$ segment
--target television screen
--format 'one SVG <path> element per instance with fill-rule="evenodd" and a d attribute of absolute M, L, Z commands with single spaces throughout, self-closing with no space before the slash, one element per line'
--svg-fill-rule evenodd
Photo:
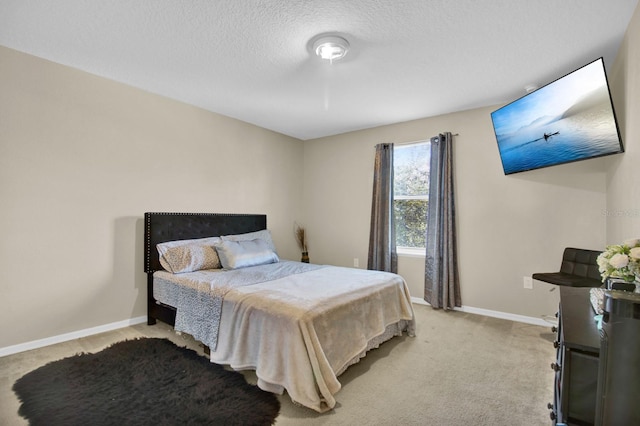
<path fill-rule="evenodd" d="M 491 113 L 492 120 L 505 175 L 623 152 L 624 150 L 617 123 L 606 76 L 603 59 L 600 58 L 554 81 Z"/>

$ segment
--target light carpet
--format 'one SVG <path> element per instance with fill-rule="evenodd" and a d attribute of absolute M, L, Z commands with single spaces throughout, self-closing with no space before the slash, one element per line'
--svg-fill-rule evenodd
<path fill-rule="evenodd" d="M 311 425 L 506 425 L 546 426 L 550 424 L 549 411 L 546 406 L 553 398 L 553 373 L 549 365 L 555 360 L 554 335 L 549 328 L 455 311 L 445 312 L 421 305 L 414 305 L 417 323 L 417 336 L 395 338 L 372 351 L 357 364 L 351 367 L 339 378 L 343 386 L 336 396 L 338 402 L 335 410 L 322 414 L 293 404 L 287 395 L 280 396 L 281 410 L 276 422 L 276 426 Z M 83 351 L 92 352 L 124 339 L 140 337 L 167 337 L 181 345 L 197 348 L 197 344 L 187 336 L 177 336 L 166 324 L 152 326 L 142 324 L 48 347 L 0 358 L 0 424 L 21 425 L 27 424 L 17 413 L 19 404 L 11 389 L 12 383 L 27 372 L 48 362 Z M 249 382 L 255 382 L 255 374 L 246 371 L 245 376 Z"/>

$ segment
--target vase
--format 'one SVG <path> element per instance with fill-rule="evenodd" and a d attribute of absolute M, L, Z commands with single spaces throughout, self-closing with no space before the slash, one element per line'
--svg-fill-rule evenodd
<path fill-rule="evenodd" d="M 638 293 L 640 292 L 640 281 L 628 281 L 618 278 L 608 278 L 606 282 L 606 289 L 613 290 L 619 290 Z"/>
<path fill-rule="evenodd" d="M 309 257 L 308 252 L 302 252 L 301 262 L 305 263 L 309 263 Z"/>

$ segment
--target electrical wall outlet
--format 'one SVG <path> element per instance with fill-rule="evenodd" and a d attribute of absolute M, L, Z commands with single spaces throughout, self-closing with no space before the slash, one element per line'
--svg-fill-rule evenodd
<path fill-rule="evenodd" d="M 354 258 L 353 261 L 353 266 L 357 268 L 358 266 L 359 268 L 359 258 Z"/>
<path fill-rule="evenodd" d="M 525 276 L 523 280 L 525 290 L 526 289 L 533 289 L 533 281 L 532 277 L 526 276 Z"/>

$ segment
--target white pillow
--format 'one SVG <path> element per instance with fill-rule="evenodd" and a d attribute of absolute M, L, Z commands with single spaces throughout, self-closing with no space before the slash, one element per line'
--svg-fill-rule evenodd
<path fill-rule="evenodd" d="M 206 269 L 217 269 L 221 268 L 220 260 L 214 245 L 222 240 L 218 236 L 199 239 L 173 241 L 157 244 L 157 249 L 160 256 L 160 263 L 165 270 L 174 273 L 178 273 L 191 272 Z"/>
<path fill-rule="evenodd" d="M 247 241 L 257 239 L 261 239 L 265 241 L 269 246 L 273 252 L 277 254 L 277 251 L 273 242 L 270 230 L 267 229 L 243 234 L 239 234 L 231 235 L 221 236 L 222 241 Z"/>
<path fill-rule="evenodd" d="M 279 258 L 266 241 L 258 238 L 258 239 L 238 241 L 233 241 L 223 240 L 216 245 L 216 249 L 223 269 L 229 270 L 279 262 Z"/>

